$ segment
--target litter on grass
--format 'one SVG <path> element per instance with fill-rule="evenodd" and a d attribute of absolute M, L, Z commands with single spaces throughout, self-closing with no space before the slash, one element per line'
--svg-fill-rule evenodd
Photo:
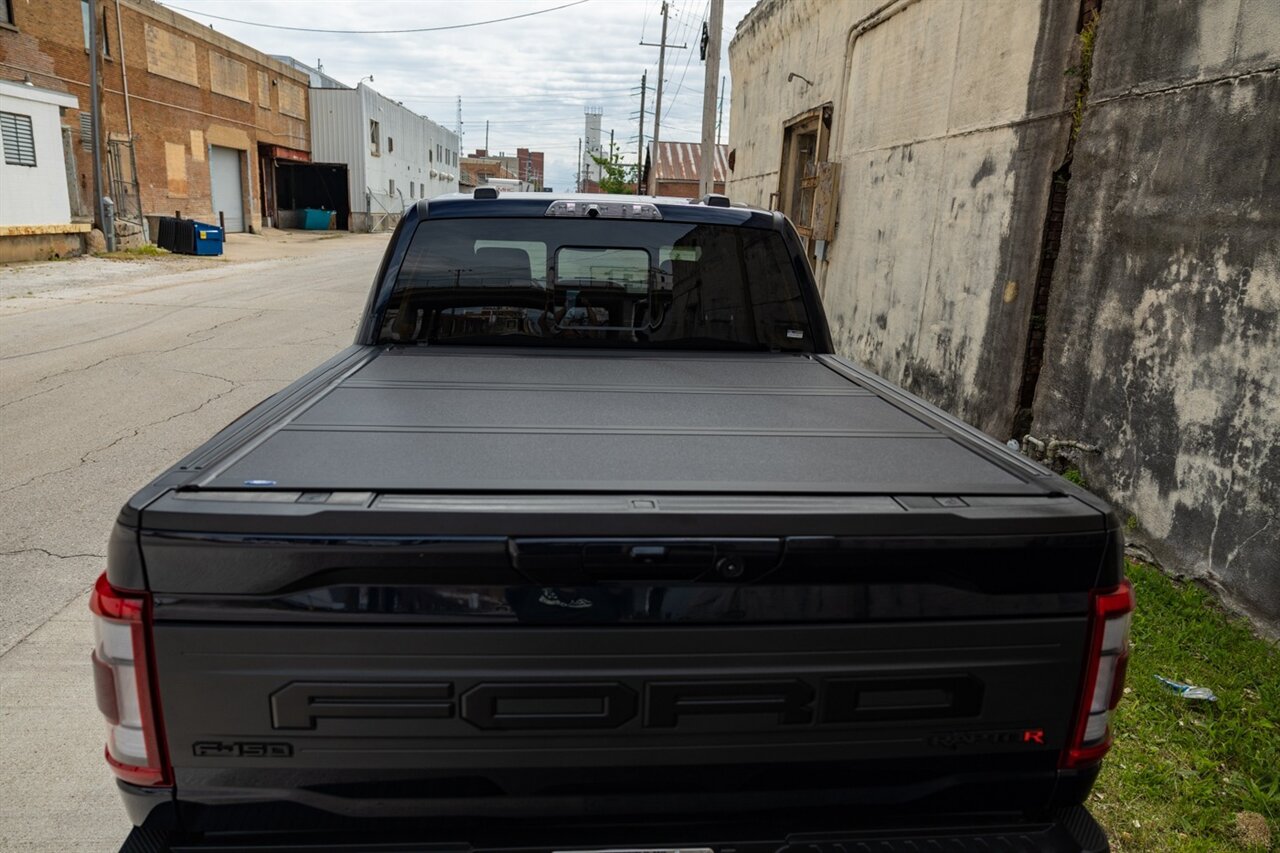
<path fill-rule="evenodd" d="M 1216 702 L 1218 697 L 1209 688 L 1189 685 L 1166 678 L 1159 675 L 1155 675 L 1156 680 L 1185 700 Z"/>

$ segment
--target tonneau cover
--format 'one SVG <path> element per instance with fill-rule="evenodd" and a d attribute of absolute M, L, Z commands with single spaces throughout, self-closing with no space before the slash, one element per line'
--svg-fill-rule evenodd
<path fill-rule="evenodd" d="M 901 400 L 823 355 L 423 347 L 378 349 L 279 416 L 271 425 L 206 465 L 191 485 L 212 489 L 263 488 L 315 490 L 563 492 L 617 491 L 771 493 L 1043 495 L 1050 491 L 1038 469 L 971 436 L 903 396 Z"/>

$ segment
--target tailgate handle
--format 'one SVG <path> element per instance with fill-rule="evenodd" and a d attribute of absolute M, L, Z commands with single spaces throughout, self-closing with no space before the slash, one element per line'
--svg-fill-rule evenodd
<path fill-rule="evenodd" d="M 583 568 L 588 575 L 596 578 L 626 580 L 665 580 L 692 579 L 713 567 L 716 551 L 713 545 L 698 543 L 662 544 L 658 543 L 620 544 L 591 544 L 584 548 Z"/>

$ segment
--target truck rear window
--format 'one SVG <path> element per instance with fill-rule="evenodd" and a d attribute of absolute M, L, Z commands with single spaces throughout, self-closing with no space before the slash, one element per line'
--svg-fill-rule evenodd
<path fill-rule="evenodd" d="M 705 224 L 591 219 L 430 219 L 418 225 L 400 269 L 381 327 L 380 343 L 531 344 L 812 351 L 812 335 L 798 277 L 781 234 L 769 230 Z"/>

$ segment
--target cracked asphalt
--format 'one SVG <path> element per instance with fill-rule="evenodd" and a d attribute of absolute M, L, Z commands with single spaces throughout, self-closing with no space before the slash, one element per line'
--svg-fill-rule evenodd
<path fill-rule="evenodd" d="M 92 640 L 87 608 L 88 590 L 103 568 L 107 536 L 119 507 L 133 492 L 232 419 L 351 342 L 358 316 L 388 235 L 277 235 L 266 237 L 233 234 L 224 259 L 168 257 L 123 261 L 89 258 L 0 268 L 0 585 L 0 835 L 0 850 L 117 850 L 130 827 L 101 757 L 103 726 L 94 704 L 89 655 Z"/>

